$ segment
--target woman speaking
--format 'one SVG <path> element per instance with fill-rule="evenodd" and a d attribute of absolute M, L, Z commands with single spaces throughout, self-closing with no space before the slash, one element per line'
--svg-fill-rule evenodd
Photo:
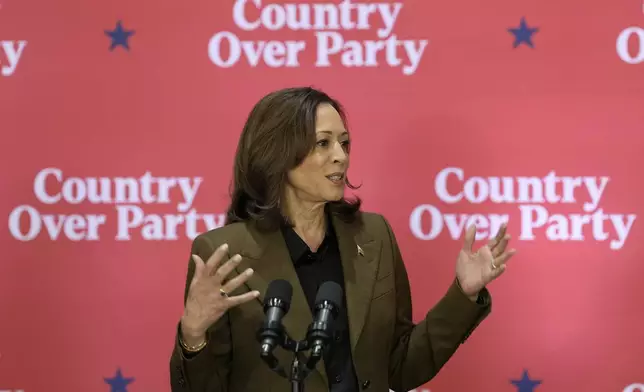
<path fill-rule="evenodd" d="M 411 390 L 431 380 L 490 311 L 491 301 L 486 285 L 502 274 L 515 250 L 506 250 L 509 238 L 505 224 L 494 239 L 476 251 L 472 250 L 476 228 L 468 227 L 462 248 L 456 258 L 455 278 L 445 295 L 418 324 L 413 324 L 410 287 L 405 266 L 392 229 L 383 216 L 360 211 L 360 199 L 344 199 L 345 186 L 354 189 L 347 177 L 350 153 L 350 137 L 341 105 L 326 94 L 311 88 L 290 88 L 271 93 L 259 101 L 252 110 L 241 134 L 235 158 L 233 188 L 225 226 L 202 234 L 193 241 L 187 276 L 183 311 L 170 364 L 171 391 L 210 392 L 286 391 L 292 385 L 262 361 L 257 333 L 264 320 L 263 299 L 271 281 L 283 279 L 292 285 L 292 298 L 288 313 L 282 320 L 285 331 L 291 339 L 304 340 L 313 319 L 316 293 L 324 282 L 336 282 L 342 289 L 342 304 L 333 325 L 333 338 L 324 351 L 323 358 L 303 382 L 306 392 L 371 390 L 378 392 Z M 288 370 L 294 354 L 277 347 L 274 354 Z"/>

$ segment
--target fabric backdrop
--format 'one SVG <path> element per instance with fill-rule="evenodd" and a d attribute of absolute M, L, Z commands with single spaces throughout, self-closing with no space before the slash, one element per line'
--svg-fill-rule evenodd
<path fill-rule="evenodd" d="M 503 278 L 490 285 L 494 311 L 435 379 L 418 391 L 561 392 L 565 391 L 644 392 L 643 231 L 641 226 L 644 153 L 644 8 L 640 0 L 492 1 L 296 1 L 252 0 L 140 1 L 0 0 L 0 161 L 2 165 L 0 207 L 6 223 L 1 226 L 0 301 L 0 391 L 169 392 L 168 362 L 180 313 L 191 240 L 196 234 L 222 225 L 236 142 L 251 106 L 269 91 L 290 86 L 312 85 L 328 92 L 346 105 L 354 141 L 350 174 L 367 209 L 384 214 L 395 230 L 411 280 L 415 320 L 420 320 L 453 280 L 455 260 L 466 226 L 476 221 L 480 246 L 507 220 L 513 246 L 519 250 Z"/>

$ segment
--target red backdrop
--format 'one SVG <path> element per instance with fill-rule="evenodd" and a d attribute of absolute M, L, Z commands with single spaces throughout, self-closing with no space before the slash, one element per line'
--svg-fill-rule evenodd
<path fill-rule="evenodd" d="M 0 229 L 3 259 L 0 265 L 0 389 L 32 391 L 169 391 L 168 362 L 179 317 L 191 237 L 222 222 L 236 141 L 248 112 L 261 95 L 294 84 L 320 87 L 346 104 L 354 142 L 351 173 L 368 210 L 383 213 L 394 226 L 411 279 L 417 320 L 446 292 L 465 225 L 477 221 L 480 243 L 505 219 L 518 252 L 502 279 L 492 284 L 494 311 L 424 391 L 551 391 L 644 392 L 642 254 L 644 118 L 644 19 L 641 0 L 548 2 L 496 0 L 492 2 L 359 1 L 217 1 L 95 2 L 0 0 L 0 88 L 2 189 L 0 207 L 6 223 Z M 296 5 L 311 18 L 292 20 Z"/>

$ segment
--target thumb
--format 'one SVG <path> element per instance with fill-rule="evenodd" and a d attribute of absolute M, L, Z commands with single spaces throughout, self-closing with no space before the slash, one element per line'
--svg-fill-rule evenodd
<path fill-rule="evenodd" d="M 463 247 L 463 250 L 471 253 L 475 238 L 476 230 L 476 225 L 472 224 L 468 228 L 465 235 Z"/>

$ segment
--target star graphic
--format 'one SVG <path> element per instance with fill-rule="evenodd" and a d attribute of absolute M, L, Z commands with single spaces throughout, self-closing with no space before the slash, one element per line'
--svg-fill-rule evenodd
<path fill-rule="evenodd" d="M 540 30 L 539 28 L 533 27 L 528 27 L 526 22 L 525 17 L 522 17 L 518 28 L 509 28 L 508 31 L 514 35 L 515 39 L 513 46 L 514 48 L 518 47 L 522 43 L 524 43 L 530 47 L 534 49 L 534 45 L 532 41 L 532 35 Z"/>
<path fill-rule="evenodd" d="M 542 380 L 531 380 L 526 369 L 525 371 L 524 369 L 522 377 L 520 380 L 511 380 L 512 384 L 517 387 L 517 392 L 533 392 L 536 387 L 542 383 Z"/>
<path fill-rule="evenodd" d="M 105 30 L 105 34 L 110 37 L 112 41 L 109 50 L 112 51 L 115 47 L 119 46 L 123 46 L 126 50 L 130 50 L 129 49 L 128 39 L 136 32 L 133 30 L 125 30 L 122 25 L 122 23 L 119 19 L 114 30 Z"/>
<path fill-rule="evenodd" d="M 118 368 L 114 377 L 112 378 L 104 378 L 105 383 L 109 384 L 111 388 L 111 392 L 127 392 L 127 385 L 133 382 L 135 378 L 123 378 L 120 368 Z"/>

